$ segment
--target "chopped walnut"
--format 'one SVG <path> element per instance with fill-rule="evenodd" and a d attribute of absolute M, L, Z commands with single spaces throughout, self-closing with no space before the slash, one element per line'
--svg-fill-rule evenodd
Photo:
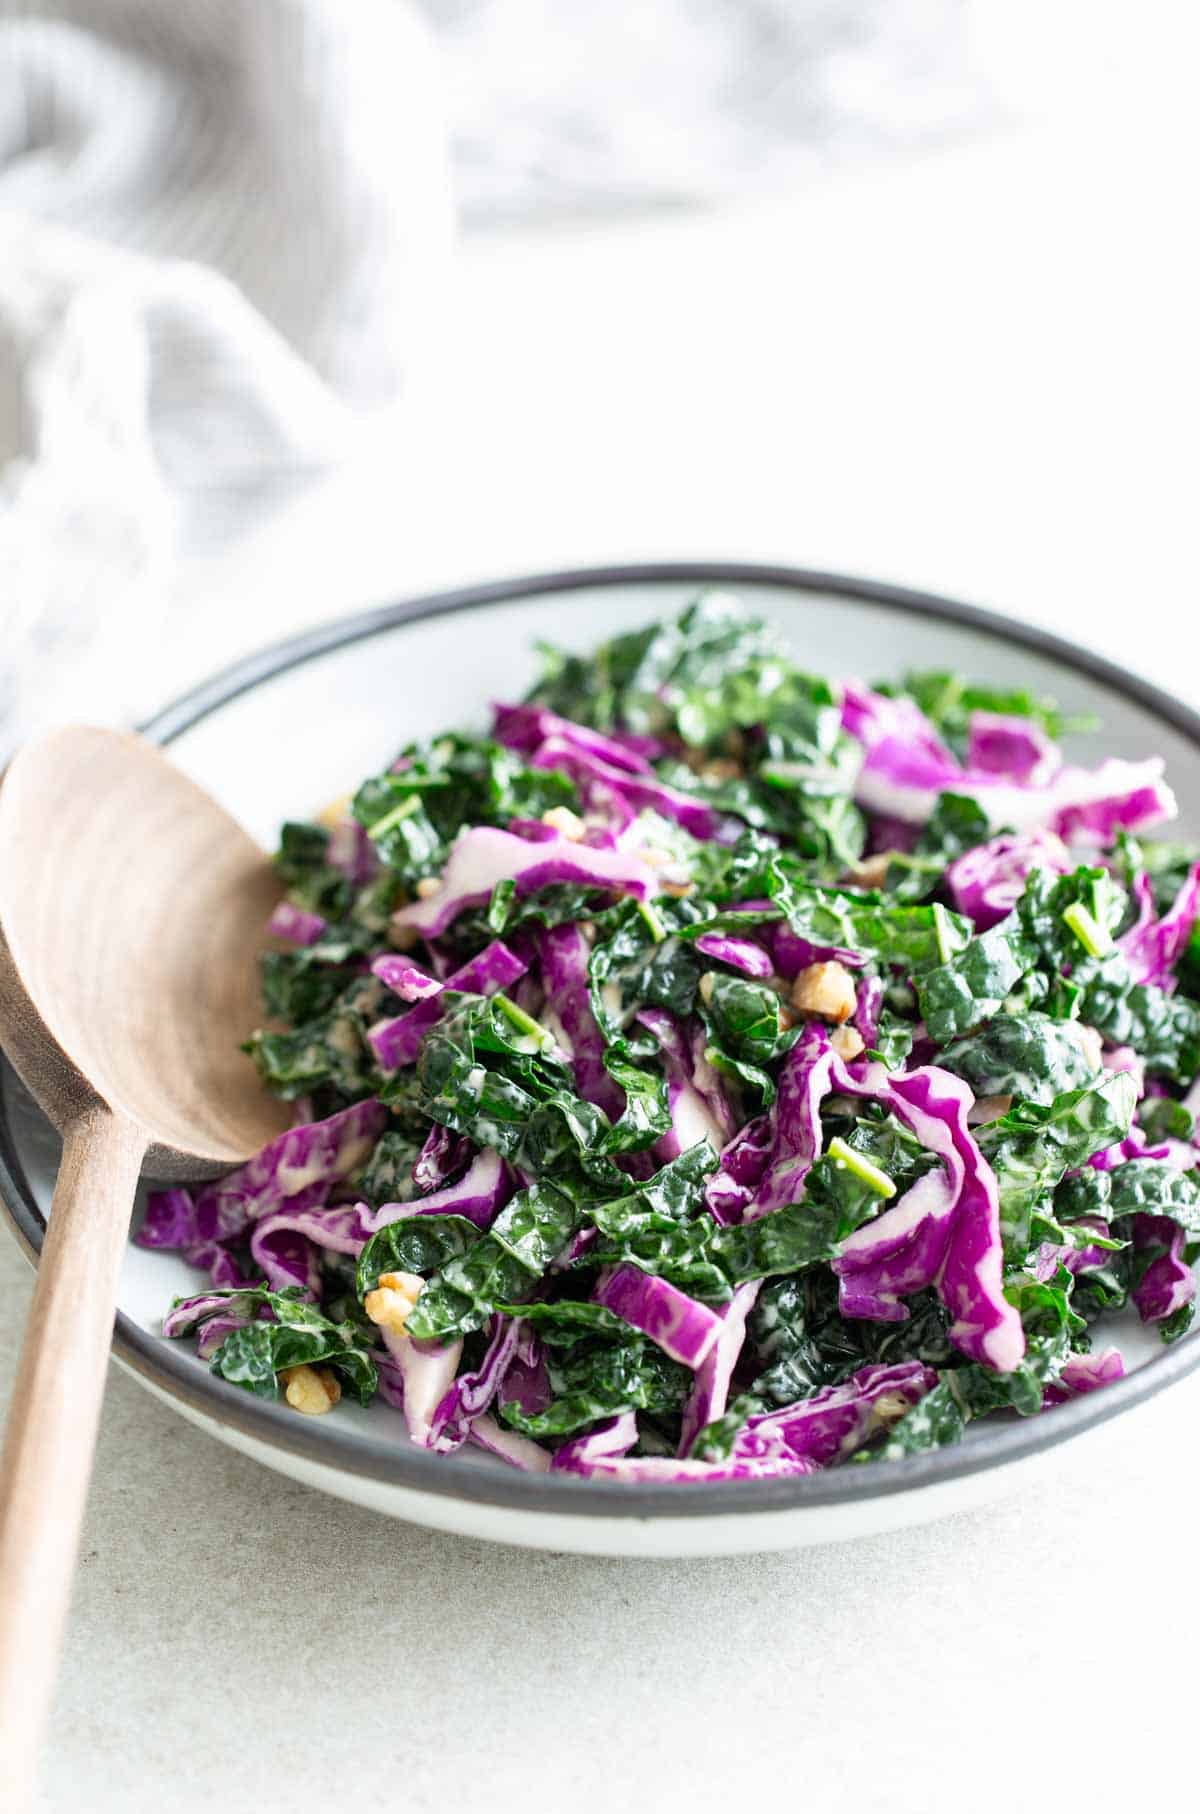
<path fill-rule="evenodd" d="M 363 1301 L 366 1312 L 371 1321 L 395 1334 L 405 1334 L 407 1321 L 424 1287 L 424 1281 L 416 1274 L 400 1271 L 381 1274 L 378 1288 L 367 1293 Z"/>
<path fill-rule="evenodd" d="M 888 869 L 895 853 L 889 849 L 865 858 L 845 872 L 843 880 L 854 885 L 865 888 L 881 888 L 884 884 Z"/>
<path fill-rule="evenodd" d="M 876 1427 L 888 1427 L 906 1414 L 911 1407 L 908 1399 L 901 1392 L 885 1392 L 878 1397 L 871 1408 L 871 1420 Z"/>
<path fill-rule="evenodd" d="M 317 1368 L 306 1363 L 281 1370 L 280 1379 L 284 1382 L 286 1402 L 294 1409 L 306 1415 L 323 1415 L 339 1402 L 341 1395 L 340 1385 L 333 1371 L 327 1367 Z"/>
<path fill-rule="evenodd" d="M 558 806 L 546 810 L 542 815 L 542 822 L 557 831 L 563 837 L 572 842 L 578 842 L 583 839 L 586 828 L 583 820 L 568 807 Z"/>
<path fill-rule="evenodd" d="M 333 827 L 349 818 L 352 800 L 352 795 L 344 794 L 328 804 L 316 815 L 317 822 L 329 828 Z"/>
<path fill-rule="evenodd" d="M 1012 1105 L 1013 1099 L 1012 1094 L 999 1094 L 977 1098 L 968 1111 L 967 1118 L 968 1126 L 980 1126 L 999 1119 L 1008 1112 Z"/>
<path fill-rule="evenodd" d="M 695 885 L 689 870 L 674 858 L 668 858 L 667 862 L 660 867 L 659 886 L 662 892 L 676 898 L 682 898 L 693 892 Z"/>
<path fill-rule="evenodd" d="M 791 996 L 793 1005 L 802 1013 L 814 1015 L 836 1023 L 843 1023 L 853 1015 L 857 1004 L 855 986 L 850 972 L 841 962 L 829 961 L 811 965 L 800 971 L 793 982 Z"/>
<path fill-rule="evenodd" d="M 844 1061 L 849 1062 L 859 1057 L 865 1049 L 865 1042 L 856 1028 L 848 1025 L 842 1025 L 837 1027 L 831 1037 L 830 1043 L 833 1049 Z"/>

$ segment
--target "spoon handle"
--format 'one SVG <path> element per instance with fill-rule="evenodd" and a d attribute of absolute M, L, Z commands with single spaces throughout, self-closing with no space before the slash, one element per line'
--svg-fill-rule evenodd
<path fill-rule="evenodd" d="M 15 1809 L 31 1794 L 39 1743 L 51 1701 L 107 1371 L 119 1269 L 146 1141 L 139 1128 L 99 1104 L 82 1113 L 68 1128 L 12 1400 L 0 1469 L 0 1755 Z"/>

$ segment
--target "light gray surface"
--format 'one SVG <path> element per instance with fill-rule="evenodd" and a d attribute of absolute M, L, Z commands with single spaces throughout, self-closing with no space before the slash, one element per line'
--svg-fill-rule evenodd
<path fill-rule="evenodd" d="M 1199 1479 L 1200 1379 L 1188 1382 L 1062 1457 L 1062 1471 L 992 1510 L 853 1546 L 734 1563 L 608 1563 L 495 1551 L 392 1524 L 274 1479 L 183 1424 L 122 1376 L 113 1376 L 49 1763 L 45 1806 L 56 1814 L 238 1814 L 314 1805 L 480 1810 L 794 1808 L 808 1814 L 970 1814 L 1026 1806 L 1125 1810 L 1187 1799 L 1199 1586 L 1188 1555 Z M 1197 670 L 1179 580 L 1191 567 L 1186 344 L 1196 300 L 1182 234 L 1192 157 L 1161 136 L 1115 135 L 1110 122 L 1091 140 L 961 157 L 838 188 L 755 221 L 483 247 L 464 261 L 449 407 L 441 378 L 412 439 L 349 481 L 238 536 L 215 533 L 179 582 L 169 644 L 137 651 L 146 708 L 245 647 L 359 603 L 474 577 L 596 559 L 718 554 L 825 564 L 936 586 L 1019 611 L 1190 689 Z M 28 1295 L 24 1263 L 0 1233 L 0 1390 L 7 1390 Z M 879 270 L 917 274 L 878 299 Z M 1138 328 L 1137 364 L 1112 357 Z M 1192 116 L 1162 109 L 1162 132 Z"/>
<path fill-rule="evenodd" d="M 1192 1379 L 1064 1453 L 1055 1472 L 1006 1503 L 908 1533 L 778 1557 L 691 1563 L 596 1561 L 468 1543 L 392 1522 L 277 1479 L 190 1428 L 113 1370 L 41 1803 L 55 1814 L 221 1814 L 355 1804 L 412 1811 L 653 1809 L 655 1814 L 780 1804 L 823 1814 L 932 1814 L 1050 1804 L 1058 1791 L 1093 1810 L 1150 1806 L 1159 1794 L 1176 1796 L 1195 1690 L 1190 1659 L 1200 1595 L 1186 1540 L 1200 1480 L 1195 1448 L 1200 1380 Z M 7 1235 L 0 1236 L 0 1376 L 6 1392 L 29 1291 L 28 1267 Z"/>

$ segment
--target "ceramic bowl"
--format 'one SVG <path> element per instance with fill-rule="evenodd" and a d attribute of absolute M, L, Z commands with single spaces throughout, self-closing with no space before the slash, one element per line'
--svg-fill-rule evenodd
<path fill-rule="evenodd" d="M 454 724 L 482 722 L 489 700 L 520 696 L 531 682 L 533 641 L 543 638 L 581 649 L 614 632 L 675 611 L 704 586 L 729 587 L 778 625 L 800 660 L 817 671 L 880 678 L 914 667 L 940 667 L 1054 694 L 1068 711 L 1095 711 L 1103 720 L 1103 750 L 1128 757 L 1161 752 L 1180 798 L 1184 833 L 1200 831 L 1200 718 L 1188 708 L 1086 651 L 1024 626 L 952 601 L 838 576 L 746 566 L 668 565 L 540 576 L 405 602 L 337 622 L 248 658 L 161 711 L 143 730 L 270 847 L 281 819 L 306 816 L 385 764 L 403 742 Z M 411 1446 L 398 1415 L 377 1401 L 367 1411 L 344 1402 L 331 1416 L 311 1421 L 221 1381 L 183 1344 L 162 1339 L 159 1319 L 174 1295 L 198 1289 L 202 1280 L 177 1257 L 129 1246 L 122 1271 L 113 1349 L 120 1364 L 183 1416 L 265 1465 L 346 1499 L 441 1529 L 531 1546 L 610 1554 L 691 1555 L 748 1552 L 842 1538 L 916 1522 L 979 1502 L 1049 1463 L 1060 1446 L 1133 1407 L 1200 1363 L 1200 1334 L 1167 1348 L 1123 1321 L 1114 1330 L 1131 1372 L 1117 1384 L 1028 1421 L 983 1423 L 959 1446 L 886 1466 L 836 1470 L 808 1478 L 731 1484 L 646 1487 L 517 1473 L 475 1450 L 441 1458 Z M 40 1248 L 57 1159 L 56 1137 L 8 1071 L 0 1101 L 0 1196 L 13 1229 L 32 1258 Z"/>

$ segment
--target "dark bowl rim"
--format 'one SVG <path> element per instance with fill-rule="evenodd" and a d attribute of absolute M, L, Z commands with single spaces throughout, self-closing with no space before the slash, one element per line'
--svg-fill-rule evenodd
<path fill-rule="evenodd" d="M 229 1430 L 320 1466 L 422 1494 L 462 1499 L 512 1511 L 612 1519 L 722 1516 L 793 1512 L 884 1498 L 962 1479 L 1046 1451 L 1130 1408 L 1200 1367 L 1200 1335 L 1186 1339 L 1104 1390 L 1066 1403 L 1051 1415 L 999 1425 L 968 1445 L 915 1456 L 885 1467 L 841 1470 L 779 1481 L 648 1487 L 484 1468 L 372 1435 L 366 1413 L 354 1411 L 354 1422 L 312 1424 L 277 1404 L 256 1399 L 210 1373 L 176 1345 L 148 1334 L 119 1310 L 114 1329 L 113 1354 L 148 1384 Z M 1200 749 L 1200 714 L 1121 666 L 1045 630 L 1013 621 L 1002 614 L 932 593 L 835 573 L 752 562 L 653 562 L 568 570 L 462 587 L 366 610 L 316 626 L 244 657 L 184 693 L 141 726 L 142 734 L 163 746 L 245 692 L 303 663 L 405 624 L 467 610 L 562 592 L 640 584 L 763 585 L 803 595 L 833 596 L 975 630 L 1055 661 L 1140 705 Z M 5 1102 L 0 1104 L 0 1199 L 23 1249 L 35 1265 L 46 1227 L 17 1154 Z"/>

